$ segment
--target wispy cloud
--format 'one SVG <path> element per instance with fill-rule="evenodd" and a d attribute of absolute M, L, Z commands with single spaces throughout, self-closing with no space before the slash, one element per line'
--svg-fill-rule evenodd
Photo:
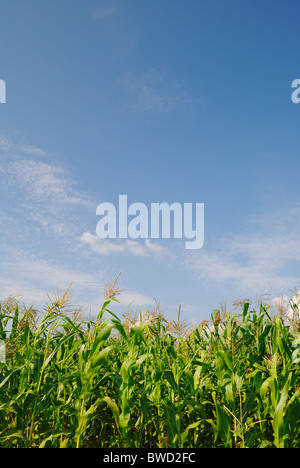
<path fill-rule="evenodd" d="M 126 307 L 150 307 L 155 305 L 155 299 L 147 296 L 140 293 L 129 290 L 124 290 L 118 299 L 120 302 L 120 304 Z"/>
<path fill-rule="evenodd" d="M 0 276 L 1 280 L 0 293 L 0 298 L 3 299 L 12 294 L 23 296 L 26 301 L 40 305 L 45 304 L 46 294 L 50 293 L 58 288 L 65 289 L 72 283 L 74 292 L 77 297 L 81 293 L 97 293 L 100 289 L 104 276 L 103 272 L 99 272 L 98 278 L 93 274 L 83 272 L 74 268 L 63 266 L 63 261 L 59 264 L 55 261 L 39 257 L 38 254 L 29 253 L 14 247 L 8 247 L 1 262 L 1 271 Z"/>
<path fill-rule="evenodd" d="M 295 207 L 283 207 L 277 211 L 269 211 L 252 219 L 253 224 L 255 220 L 255 231 L 252 224 L 248 225 L 249 230 L 238 234 L 230 238 L 226 237 L 217 243 L 215 247 L 210 249 L 204 248 L 200 252 L 186 253 L 186 267 L 199 277 L 204 283 L 207 281 L 218 286 L 223 285 L 229 287 L 233 287 L 241 293 L 268 293 L 275 290 L 284 291 L 288 288 L 295 288 L 300 282 L 299 268 L 300 264 L 300 242 L 299 233 L 300 205 L 297 211 Z"/>
<path fill-rule="evenodd" d="M 118 10 L 118 7 L 115 5 L 107 5 L 98 8 L 92 12 L 91 17 L 91 19 L 96 20 L 102 20 L 102 19 L 110 17 L 116 14 Z"/>
<path fill-rule="evenodd" d="M 1 138 L 0 136 L 0 150 L 3 152 L 8 152 L 11 154 L 21 154 L 41 157 L 45 157 L 48 153 L 46 151 L 34 145 L 31 145 L 27 143 L 23 142 L 19 142 L 17 143 L 6 137 L 2 136 Z"/>
<path fill-rule="evenodd" d="M 189 258 L 188 264 L 188 268 L 193 270 L 204 282 L 208 281 L 212 284 L 219 285 L 232 285 L 242 294 L 247 291 L 260 293 L 267 292 L 271 289 L 277 289 L 282 290 L 299 282 L 300 278 L 294 275 L 286 273 L 282 273 L 282 269 L 287 266 L 288 260 L 280 258 L 280 251 L 268 250 L 268 242 L 260 243 L 262 242 L 253 239 L 248 243 L 249 250 L 246 248 L 243 250 L 231 248 L 225 250 L 219 249 L 215 251 L 205 251 L 193 258 Z M 245 258 L 241 259 L 236 258 L 238 251 Z M 251 250 L 255 250 L 255 254 L 251 253 Z M 262 258 L 258 257 L 261 252 Z"/>
<path fill-rule="evenodd" d="M 6 198 L 11 201 L 14 217 L 19 219 L 19 224 L 25 221 L 24 217 L 26 212 L 26 221 L 32 221 L 40 230 L 62 237 L 70 237 L 71 233 L 70 227 L 77 218 L 79 226 L 84 211 L 94 211 L 95 205 L 88 194 L 77 188 L 76 180 L 69 175 L 67 170 L 49 158 L 47 152 L 33 145 L 17 143 L 5 138 L 0 138 L 0 158 L 3 163 L 0 168 L 0 180 L 5 190 Z"/>
<path fill-rule="evenodd" d="M 99 239 L 99 237 L 88 232 L 84 232 L 80 239 L 83 243 L 87 243 L 93 251 L 101 255 L 109 255 L 115 253 L 119 253 L 130 254 L 139 257 L 149 257 L 153 256 L 157 258 L 160 258 L 164 256 L 170 256 L 171 254 L 168 250 L 159 244 L 153 242 L 149 239 L 146 239 L 144 243 L 140 243 L 136 241 L 129 239 L 122 241 L 116 242 L 109 240 L 103 240 Z"/>
<path fill-rule="evenodd" d="M 168 250 L 159 244 L 148 239 L 141 243 L 129 239 L 124 242 L 102 241 L 96 236 L 87 231 L 88 214 L 91 214 L 91 222 L 95 221 L 95 208 L 97 204 L 92 201 L 89 195 L 78 188 L 75 180 L 63 166 L 53 161 L 46 151 L 29 144 L 22 144 L 0 137 L 0 158 L 3 163 L 0 168 L 0 180 L 6 201 L 0 217 L 0 226 L 2 237 L 2 251 L 0 273 L 0 300 L 12 295 L 21 295 L 26 303 L 44 306 L 47 294 L 54 290 L 67 288 L 69 284 L 73 284 L 72 290 L 76 299 L 93 313 L 99 311 L 103 298 L 102 288 L 104 283 L 111 274 L 111 264 L 108 268 L 97 260 L 94 252 L 107 256 L 114 253 L 134 256 L 142 259 L 151 258 L 162 259 L 171 258 Z M 142 307 L 153 305 L 154 300 L 142 293 L 128 288 L 123 291 L 120 299 L 122 307 L 132 304 Z M 89 249 L 81 249 L 85 244 Z M 88 255 L 91 261 L 87 262 Z"/>
<path fill-rule="evenodd" d="M 131 109 L 145 113 L 152 114 L 164 114 L 183 109 L 190 105 L 191 99 L 182 87 L 177 83 L 167 78 L 166 73 L 159 73 L 155 71 L 151 71 L 139 76 L 135 76 L 131 74 L 127 74 L 120 79 L 119 83 L 127 93 L 128 105 Z"/>
<path fill-rule="evenodd" d="M 71 292 L 72 295 L 71 302 L 82 306 L 93 315 L 97 314 L 104 300 L 103 290 L 104 285 L 108 278 L 108 273 L 103 270 L 98 271 L 97 275 L 69 267 L 57 262 L 44 259 L 21 250 L 11 248 L 6 251 L 6 258 L 1 261 L 0 282 L 0 300 L 4 300 L 11 295 L 17 296 L 19 300 L 24 301 L 27 305 L 31 304 L 38 308 L 43 308 L 47 301 L 48 294 L 51 295 L 59 289 L 63 291 L 72 283 Z M 136 307 L 152 307 L 155 303 L 155 299 L 147 296 L 131 289 L 122 287 L 122 293 L 118 298 L 121 308 Z"/>
<path fill-rule="evenodd" d="M 36 161 L 29 158 L 18 158 L 7 164 L 1 171 L 5 176 L 8 184 L 19 187 L 24 195 L 35 202 L 51 202 L 57 206 L 57 204 L 87 206 L 89 202 L 86 196 L 85 196 L 74 188 L 74 181 L 67 177 L 63 168 L 46 163 L 42 161 Z"/>

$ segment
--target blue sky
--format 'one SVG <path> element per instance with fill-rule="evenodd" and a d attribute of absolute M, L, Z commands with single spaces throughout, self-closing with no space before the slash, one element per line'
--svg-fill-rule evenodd
<path fill-rule="evenodd" d="M 273 297 L 288 294 L 300 285 L 300 199 L 298 186 L 300 105 L 291 102 L 292 80 L 300 78 L 298 1 L 176 0 L 87 0 L 2 0 L 0 21 L 1 39 L 0 79 L 6 80 L 7 104 L 0 104 L 0 174 L 1 190 L 0 233 L 1 237 L 0 298 L 20 294 L 27 303 L 44 304 L 47 293 L 66 288 L 71 281 L 75 301 L 96 312 L 103 300 L 103 284 L 122 272 L 119 284 L 124 291 L 121 297 L 121 312 L 130 304 L 144 309 L 158 299 L 166 316 L 174 316 L 182 303 L 182 318 L 198 321 L 209 318 L 211 311 L 226 299 L 229 309 L 233 300 L 243 298 L 255 299 L 263 294 Z M 96 207 L 103 202 L 117 203 L 119 194 L 127 194 L 129 203 L 141 202 L 149 206 L 154 202 L 205 203 L 205 243 L 201 250 L 185 250 L 183 240 L 100 241 L 96 235 Z"/>

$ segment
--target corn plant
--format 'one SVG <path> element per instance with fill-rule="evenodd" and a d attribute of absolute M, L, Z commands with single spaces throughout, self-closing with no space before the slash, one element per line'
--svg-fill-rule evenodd
<path fill-rule="evenodd" d="M 115 299 L 114 284 L 107 289 L 105 302 L 94 320 L 82 319 L 77 312 L 69 313 L 68 294 L 58 295 L 47 306 L 43 314 L 12 300 L 0 304 L 0 339 L 5 344 L 6 358 L 0 365 L 0 448 L 6 448 L 125 447 L 144 448 L 251 447 L 300 447 L 300 335 L 297 326 L 289 327 L 282 317 L 272 315 L 268 306 L 261 304 L 253 310 L 248 302 L 241 303 L 240 309 L 231 314 L 214 311 L 210 323 L 202 323 L 188 333 L 180 320 L 169 322 L 159 313 L 148 320 L 130 324 L 111 311 Z"/>

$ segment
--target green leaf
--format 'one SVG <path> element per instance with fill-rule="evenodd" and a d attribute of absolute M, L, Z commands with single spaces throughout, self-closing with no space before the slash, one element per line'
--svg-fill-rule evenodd
<path fill-rule="evenodd" d="M 189 432 L 191 429 L 195 429 L 197 427 L 202 423 L 203 423 L 203 420 L 200 420 L 196 422 L 189 425 L 186 429 L 181 435 L 181 445 L 183 445 L 184 444 Z"/>
<path fill-rule="evenodd" d="M 168 370 L 165 370 L 164 373 L 165 376 L 172 388 L 172 389 L 177 391 L 178 388 L 172 371 Z"/>
<path fill-rule="evenodd" d="M 177 358 L 178 357 L 176 352 L 173 346 L 168 346 L 167 349 L 168 352 L 173 358 L 174 359 L 176 360 Z"/>
<path fill-rule="evenodd" d="M 111 345 L 101 350 L 97 355 L 92 358 L 91 364 L 92 368 L 94 368 L 100 366 L 106 360 L 108 355 L 110 352 L 110 351 L 115 347 Z"/>
<path fill-rule="evenodd" d="M 117 404 L 109 397 L 107 396 L 103 398 L 104 403 L 105 402 L 112 412 L 118 428 L 119 428 L 119 416 L 120 412 L 118 407 Z"/>
<path fill-rule="evenodd" d="M 44 448 L 47 443 L 48 442 L 53 441 L 53 440 L 61 437 L 62 436 L 68 437 L 71 433 L 70 431 L 58 431 L 51 434 L 51 435 L 42 441 L 39 447 L 40 448 Z"/>

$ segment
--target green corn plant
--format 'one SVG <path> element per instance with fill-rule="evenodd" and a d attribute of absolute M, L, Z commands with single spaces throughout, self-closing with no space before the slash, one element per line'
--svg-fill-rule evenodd
<path fill-rule="evenodd" d="M 106 447 L 192 448 L 201 447 L 298 447 L 300 442 L 300 337 L 298 329 L 286 325 L 282 317 L 272 315 L 268 306 L 261 303 L 253 310 L 247 300 L 231 314 L 215 311 L 210 324 L 202 323 L 189 334 L 179 321 L 168 323 L 161 315 L 155 320 L 130 327 L 110 309 L 115 300 L 114 285 L 108 288 L 105 301 L 95 320 L 78 319 L 78 314 L 71 312 L 68 304 L 69 292 L 57 294 L 47 306 L 43 314 L 11 300 L 0 305 L 0 337 L 6 346 L 6 361 L 0 364 L 0 447 Z"/>

